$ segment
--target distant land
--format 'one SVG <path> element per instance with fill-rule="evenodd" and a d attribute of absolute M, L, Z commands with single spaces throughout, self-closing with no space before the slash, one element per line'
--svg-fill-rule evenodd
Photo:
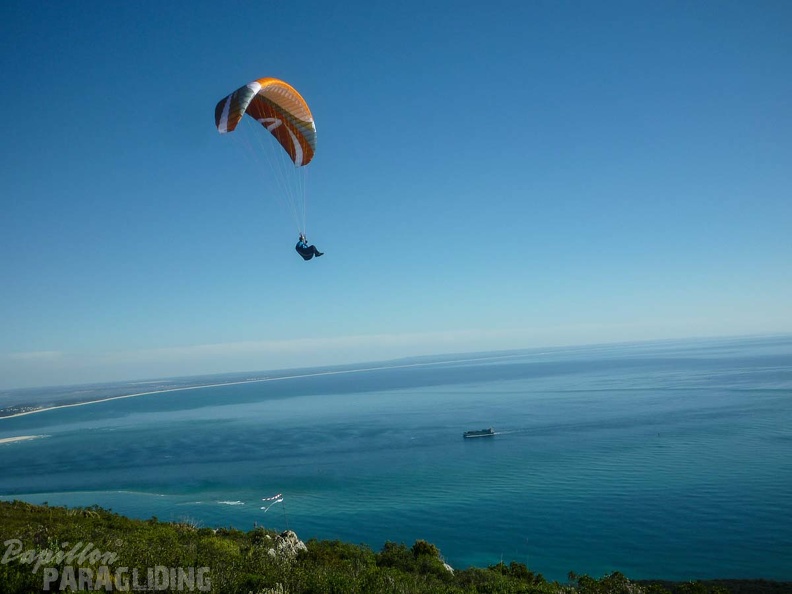
<path fill-rule="evenodd" d="M 416 357 L 379 362 L 258 372 L 242 372 L 146 380 L 63 386 L 53 386 L 37 388 L 25 388 L 0 391 L 0 419 L 28 415 L 58 409 L 133 397 L 197 389 L 326 375 L 360 373 L 385 369 L 427 366 L 458 362 L 482 361 L 496 359 L 505 359 L 529 352 L 547 352 L 547 349 L 537 350 L 532 349 L 525 351 L 509 351 Z"/>
<path fill-rule="evenodd" d="M 530 355 L 542 356 L 563 354 L 569 356 L 598 354 L 605 356 L 613 349 L 634 348 L 636 355 L 648 348 L 671 347 L 686 345 L 694 348 L 714 342 L 719 344 L 742 343 L 755 340 L 772 345 L 772 339 L 788 340 L 788 335 L 744 336 L 713 338 L 668 339 L 651 341 L 562 346 L 495 351 L 415 356 L 390 360 L 318 367 L 295 368 L 266 371 L 251 371 L 88 384 L 0 390 L 0 419 L 32 414 L 60 408 L 71 407 L 125 398 L 187 390 L 326 375 L 362 373 L 388 369 L 503 360 Z"/>

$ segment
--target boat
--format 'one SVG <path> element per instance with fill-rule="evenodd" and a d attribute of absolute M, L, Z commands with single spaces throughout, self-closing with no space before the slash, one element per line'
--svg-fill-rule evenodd
<path fill-rule="evenodd" d="M 464 438 L 487 437 L 496 435 L 492 427 L 488 428 L 479 430 L 473 430 L 464 432 L 463 435 Z"/>

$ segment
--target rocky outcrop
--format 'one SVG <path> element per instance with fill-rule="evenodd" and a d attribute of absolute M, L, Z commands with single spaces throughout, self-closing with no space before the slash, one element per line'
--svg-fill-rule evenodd
<path fill-rule="evenodd" d="M 296 533 L 290 530 L 286 530 L 276 537 L 274 542 L 274 546 L 268 550 L 268 554 L 274 558 L 288 560 L 295 560 L 300 551 L 307 551 L 306 545 L 297 537 Z"/>

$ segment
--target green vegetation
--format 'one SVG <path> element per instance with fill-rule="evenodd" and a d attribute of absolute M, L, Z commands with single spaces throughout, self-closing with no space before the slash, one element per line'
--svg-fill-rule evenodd
<path fill-rule="evenodd" d="M 207 591 L 224 594 L 251 594 L 459 593 L 506 594 L 549 593 L 716 594 L 732 592 L 792 592 L 792 585 L 769 582 L 750 582 L 765 589 L 740 589 L 746 582 L 637 583 L 616 572 L 598 579 L 571 574 L 568 584 L 549 582 L 520 563 L 501 563 L 485 568 L 449 569 L 436 546 L 420 539 L 411 546 L 387 541 L 378 553 L 365 546 L 335 541 L 308 540 L 306 549 L 290 547 L 288 538 L 261 527 L 245 532 L 232 528 L 198 528 L 194 522 L 167 523 L 156 520 L 133 520 L 96 507 L 73 509 L 34 505 L 17 501 L 0 504 L 0 542 L 4 543 L 0 565 L 0 591 L 6 594 L 58 591 L 67 586 L 83 591 L 108 592 L 125 587 L 165 591 Z"/>

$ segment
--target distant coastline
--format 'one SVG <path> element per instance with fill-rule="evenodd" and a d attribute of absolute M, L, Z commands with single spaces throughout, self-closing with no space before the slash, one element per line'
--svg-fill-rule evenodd
<path fill-rule="evenodd" d="M 343 374 L 361 373 L 381 370 L 500 360 L 523 356 L 530 352 L 539 356 L 546 355 L 551 352 L 565 352 L 570 353 L 628 346 L 661 346 L 678 343 L 694 345 L 713 340 L 733 342 L 742 342 L 747 340 L 788 339 L 791 335 L 783 334 L 693 338 L 683 339 L 665 339 L 619 343 L 554 346 L 539 348 L 433 355 L 422 355 L 385 361 L 298 369 L 201 375 L 188 377 L 122 381 L 108 384 L 82 384 L 71 386 L 56 386 L 37 388 L 20 388 L 7 391 L 0 390 L 0 403 L 6 394 L 28 390 L 65 390 L 78 388 L 99 389 L 123 392 L 110 395 L 95 395 L 82 400 L 72 392 L 73 403 L 63 394 L 58 395 L 61 401 L 42 403 L 20 401 L 0 408 L 0 420 L 13 418 L 60 409 L 154 394 L 263 382 Z M 134 387 L 142 384 L 163 384 L 161 389 L 136 392 Z M 248 377 L 244 379 L 232 379 L 254 374 L 258 375 L 264 373 L 275 374 L 262 377 Z M 229 377 L 229 381 L 216 381 L 223 376 Z M 199 378 L 212 383 L 190 383 L 201 382 Z M 126 389 L 132 393 L 123 393 Z"/>
<path fill-rule="evenodd" d="M 463 363 L 486 360 L 512 358 L 514 353 L 500 355 L 459 358 L 436 361 L 395 364 L 349 369 L 342 369 L 328 370 L 271 377 L 269 376 L 206 384 L 179 386 L 154 390 L 94 398 L 78 402 L 48 405 L 44 405 L 37 407 L 26 404 L 11 405 L 0 410 L 0 421 L 13 418 L 65 408 L 69 408 L 142 396 L 200 389 L 275 381 L 334 375 L 360 373 L 390 369 L 433 366 L 454 363 Z"/>
<path fill-rule="evenodd" d="M 0 420 L 24 416 L 54 410 L 88 405 L 117 400 L 149 395 L 179 391 L 234 385 L 267 381 L 270 379 L 286 379 L 284 378 L 263 378 L 240 381 L 190 386 L 183 386 L 158 390 L 143 392 L 91 399 L 85 401 L 32 408 L 25 406 L 13 406 L 0 410 Z M 19 412 L 13 412 L 10 414 L 6 414 L 7 411 L 16 409 L 30 409 Z"/>

